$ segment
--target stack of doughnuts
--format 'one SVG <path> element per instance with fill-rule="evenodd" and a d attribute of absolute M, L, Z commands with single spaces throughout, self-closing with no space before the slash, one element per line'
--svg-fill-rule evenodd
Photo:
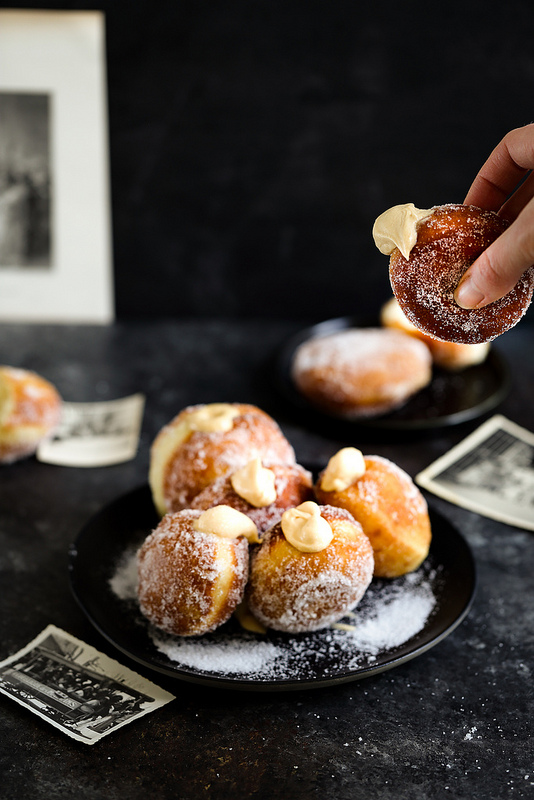
<path fill-rule="evenodd" d="M 215 630 L 234 614 L 242 621 L 245 608 L 253 615 L 255 630 L 268 628 L 289 633 L 312 631 L 334 624 L 358 604 L 374 577 L 396 577 L 418 568 L 428 553 L 431 535 L 426 502 L 407 474 L 395 465 L 376 456 L 363 457 L 359 450 L 345 448 L 333 457 L 314 485 L 312 475 L 296 462 L 294 451 L 275 421 L 257 407 L 236 402 L 189 406 L 158 434 L 151 449 L 150 480 L 153 498 L 162 520 L 138 550 L 138 595 L 141 612 L 153 625 L 175 636 L 199 636 Z"/>

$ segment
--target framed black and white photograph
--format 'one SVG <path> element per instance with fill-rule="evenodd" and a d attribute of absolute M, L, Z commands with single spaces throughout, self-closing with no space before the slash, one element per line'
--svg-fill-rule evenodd
<path fill-rule="evenodd" d="M 435 494 L 460 506 L 510 525 L 534 531 L 534 434 L 500 415 L 494 415 L 463 441 L 416 476 L 416 483 Z"/>
<path fill-rule="evenodd" d="M 174 696 L 90 646 L 53 625 L 49 625 L 23 649 L 0 663 L 0 691 L 65 733 L 72 738 L 87 744 L 94 744 L 104 736 L 171 701 Z"/>
<path fill-rule="evenodd" d="M 84 11 L 1 11 L 0 16 L 0 229 L 0 321 L 104 323 L 112 321 L 114 314 L 109 187 L 106 75 L 103 13 Z"/>

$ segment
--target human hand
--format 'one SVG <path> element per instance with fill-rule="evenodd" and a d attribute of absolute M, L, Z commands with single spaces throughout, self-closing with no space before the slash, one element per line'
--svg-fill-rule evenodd
<path fill-rule="evenodd" d="M 534 167 L 534 124 L 510 131 L 495 148 L 477 175 L 463 203 L 495 211 L 511 222 L 510 227 L 490 245 L 468 269 L 457 287 L 455 295 L 456 302 L 463 308 L 480 308 L 506 295 L 514 286 L 525 271 L 534 264 L 534 175 L 531 171 Z"/>

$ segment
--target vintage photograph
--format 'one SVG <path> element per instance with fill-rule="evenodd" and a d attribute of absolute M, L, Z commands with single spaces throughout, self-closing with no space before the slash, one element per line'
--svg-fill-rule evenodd
<path fill-rule="evenodd" d="M 52 437 L 43 441 L 38 450 L 37 457 L 42 462 L 72 466 L 88 467 L 109 465 L 125 462 L 135 457 L 138 447 L 145 402 L 145 396 L 140 393 L 114 400 L 89 403 L 72 403 L 64 402 L 62 408 L 62 418 L 59 426 Z"/>
<path fill-rule="evenodd" d="M 173 700 L 173 696 L 93 648 L 50 624 L 32 643 L 0 664 L 0 692 L 9 696 L 73 738 L 91 745 L 116 729 Z"/>
<path fill-rule="evenodd" d="M 443 498 L 488 517 L 530 530 L 534 530 L 534 434 L 500 415 L 495 415 L 462 442 L 419 474 L 416 478 L 417 484 Z"/>
<path fill-rule="evenodd" d="M 0 269 L 50 268 L 52 264 L 51 218 L 52 210 L 52 178 L 50 141 L 51 137 L 51 97 L 49 93 L 0 92 L 0 129 L 2 133 L 0 140 Z"/>
<path fill-rule="evenodd" d="M 114 287 L 112 257 L 104 15 L 100 11 L 1 10 L 0 20 L 0 321 L 102 324 L 114 319 Z"/>

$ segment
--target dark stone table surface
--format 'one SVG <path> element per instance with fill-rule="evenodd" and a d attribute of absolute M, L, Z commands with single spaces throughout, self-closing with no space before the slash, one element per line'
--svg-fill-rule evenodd
<path fill-rule="evenodd" d="M 0 363 L 34 369 L 55 383 L 66 401 L 115 399 L 140 390 L 147 398 L 139 451 L 134 461 L 105 468 L 80 469 L 45 465 L 33 457 L 0 470 L 0 660 L 19 650 L 51 622 L 130 667 L 177 695 L 174 701 L 88 747 L 69 738 L 5 696 L 0 694 L 0 796 L 2 800 L 66 798 L 113 800 L 117 798 L 319 798 L 392 800 L 534 798 L 534 751 L 531 739 L 534 698 L 532 671 L 534 660 L 534 539 L 530 532 L 484 518 L 427 494 L 430 503 L 461 531 L 475 554 L 479 584 L 470 614 L 451 635 L 421 656 L 394 669 L 357 682 L 300 692 L 258 693 L 221 690 L 173 680 L 128 661 L 92 627 L 70 593 L 67 565 L 69 546 L 86 520 L 112 499 L 146 482 L 150 443 L 163 424 L 189 403 L 237 400 L 255 403 L 277 418 L 303 463 L 323 464 L 341 445 L 351 444 L 392 459 L 413 476 L 479 425 L 480 420 L 421 434 L 380 436 L 372 431 L 342 438 L 325 429 L 310 430 L 278 393 L 273 376 L 273 355 L 297 325 L 281 321 L 183 321 L 118 324 L 108 327 L 0 325 Z M 496 346 L 511 366 L 512 389 L 498 410 L 513 421 L 534 431 L 534 329 L 524 322 L 501 338 Z"/>

